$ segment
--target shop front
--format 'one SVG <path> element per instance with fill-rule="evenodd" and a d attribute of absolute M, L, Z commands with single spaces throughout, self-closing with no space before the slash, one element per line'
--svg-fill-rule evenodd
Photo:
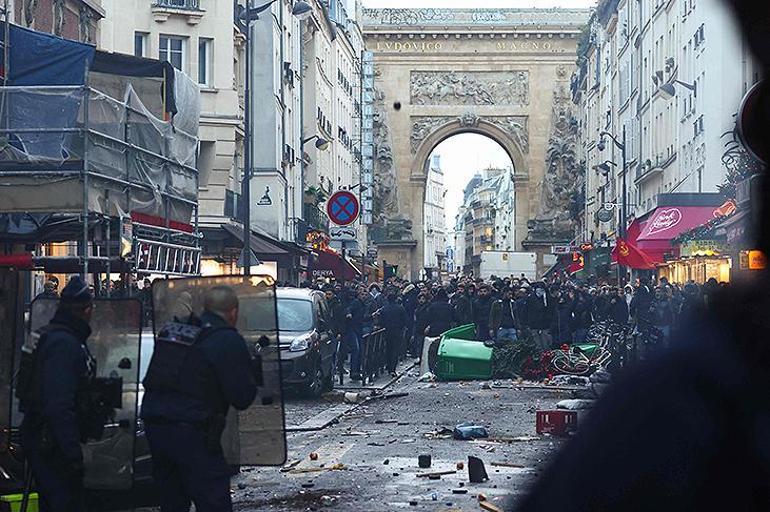
<path fill-rule="evenodd" d="M 733 259 L 729 254 L 725 240 L 704 239 L 702 240 L 690 240 L 679 245 L 678 251 L 681 257 L 658 266 L 658 279 L 666 278 L 669 282 L 682 284 L 689 282 L 694 282 L 698 284 L 704 284 L 710 279 L 714 279 L 718 282 L 730 282 Z"/>

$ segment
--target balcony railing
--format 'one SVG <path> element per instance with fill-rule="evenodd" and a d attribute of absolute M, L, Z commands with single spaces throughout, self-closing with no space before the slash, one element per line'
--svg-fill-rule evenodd
<path fill-rule="evenodd" d="M 329 221 L 328 216 L 317 207 L 311 204 L 304 204 L 304 217 L 309 229 L 322 231 L 328 233 L 329 229 Z"/>
<path fill-rule="evenodd" d="M 154 7 L 167 8 L 187 10 L 200 10 L 200 0 L 155 0 Z"/>

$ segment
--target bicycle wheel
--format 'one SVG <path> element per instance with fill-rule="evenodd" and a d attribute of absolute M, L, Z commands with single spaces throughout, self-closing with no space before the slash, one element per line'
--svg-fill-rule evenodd
<path fill-rule="evenodd" d="M 560 373 L 572 375 L 579 375 L 587 371 L 587 364 L 585 368 L 578 368 L 578 362 L 573 360 L 569 355 L 562 353 L 555 355 L 551 362 L 551 366 Z"/>

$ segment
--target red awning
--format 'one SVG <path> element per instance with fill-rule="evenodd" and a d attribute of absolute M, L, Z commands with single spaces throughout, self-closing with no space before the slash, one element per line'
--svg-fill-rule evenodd
<path fill-rule="evenodd" d="M 360 273 L 348 260 L 343 258 L 337 253 L 329 251 L 319 250 L 313 258 L 313 262 L 310 266 L 310 273 L 313 279 L 320 277 L 324 277 L 334 278 L 339 281 L 351 281 L 359 277 Z"/>

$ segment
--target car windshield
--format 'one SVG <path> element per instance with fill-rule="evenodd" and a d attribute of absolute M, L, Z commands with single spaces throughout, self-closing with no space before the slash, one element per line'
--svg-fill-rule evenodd
<path fill-rule="evenodd" d="M 313 327 L 313 321 L 312 302 L 308 300 L 296 299 L 288 299 L 278 298 L 278 323 L 280 331 L 310 331 Z"/>

